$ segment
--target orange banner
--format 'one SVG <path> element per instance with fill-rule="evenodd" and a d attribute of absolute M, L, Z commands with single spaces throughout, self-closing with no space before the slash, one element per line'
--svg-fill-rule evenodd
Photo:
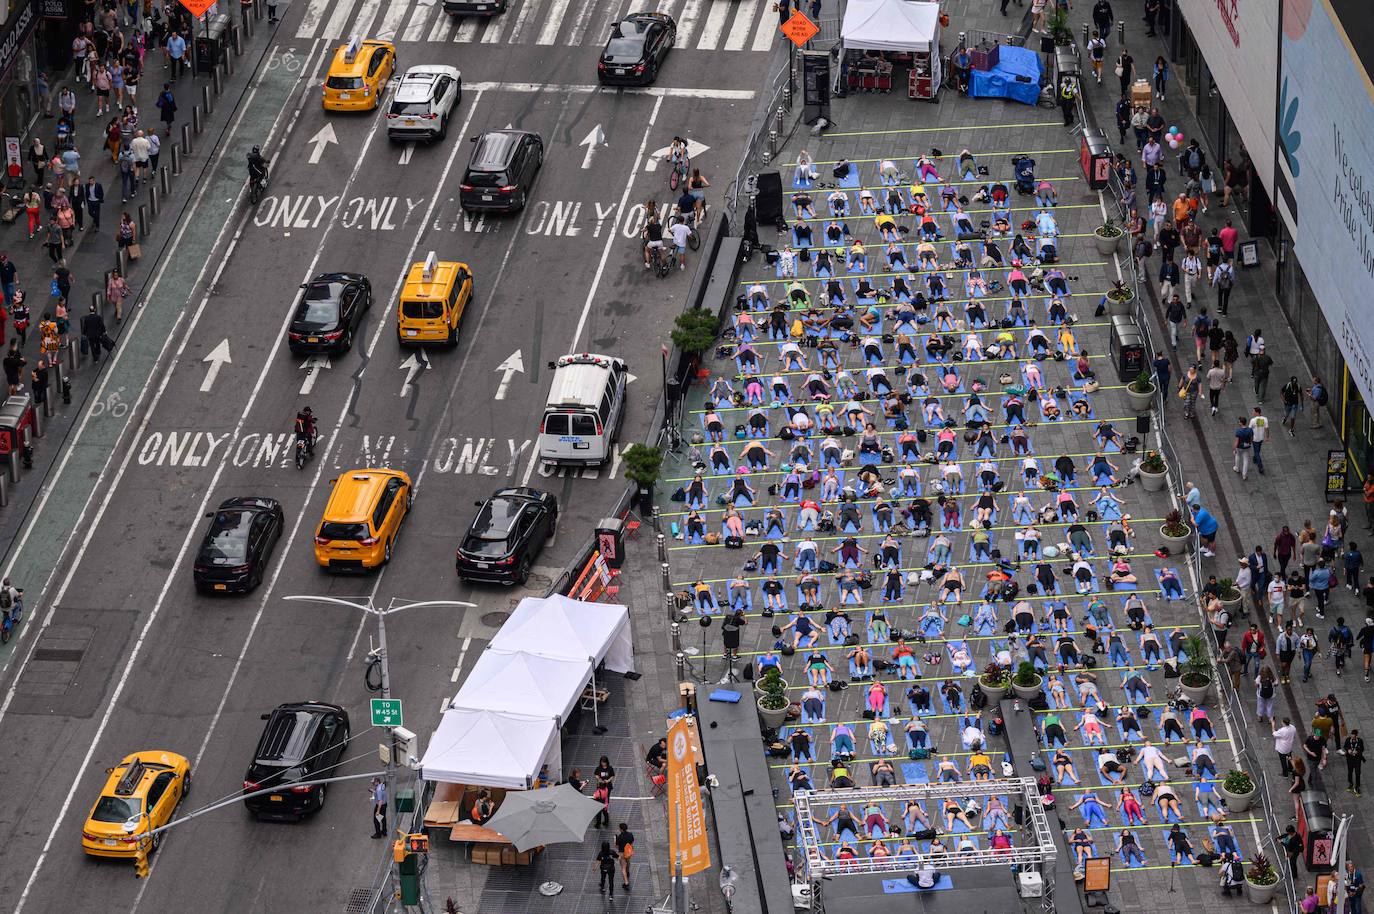
<path fill-rule="evenodd" d="M 675 862 L 681 857 L 682 875 L 687 876 L 704 871 L 711 866 L 710 853 L 704 818 L 704 812 L 695 770 L 696 752 L 689 722 L 686 718 L 678 718 L 668 730 L 668 795 L 670 854 L 669 864 L 670 872 L 675 872 Z"/>

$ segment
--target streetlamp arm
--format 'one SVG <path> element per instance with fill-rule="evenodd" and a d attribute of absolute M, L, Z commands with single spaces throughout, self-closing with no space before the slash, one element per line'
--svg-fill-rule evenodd
<path fill-rule="evenodd" d="M 379 777 L 385 776 L 386 772 L 382 771 L 302 781 L 294 781 L 287 785 L 283 785 L 242 794 L 218 801 L 210 805 L 194 811 L 155 829 L 140 833 L 140 837 L 151 836 L 228 806 L 237 804 L 248 798 L 275 793 L 287 787 L 306 786 L 314 786 L 337 782 Z"/>

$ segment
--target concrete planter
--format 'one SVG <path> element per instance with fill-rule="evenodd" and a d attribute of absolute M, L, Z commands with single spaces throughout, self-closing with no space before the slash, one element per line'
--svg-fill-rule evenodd
<path fill-rule="evenodd" d="M 1043 684 L 1043 677 L 1037 676 L 1034 686 L 1023 686 L 1013 681 L 1011 685 L 1012 691 L 1020 698 L 1024 700 L 1028 700 L 1041 693 Z"/>
<path fill-rule="evenodd" d="M 1247 899 L 1255 905 L 1270 905 L 1279 885 L 1278 881 L 1268 885 L 1258 885 L 1252 882 L 1247 878 L 1245 882 L 1245 890 Z"/>
<path fill-rule="evenodd" d="M 1170 555 L 1176 555 L 1186 552 L 1192 539 L 1192 534 L 1191 530 L 1187 534 L 1180 536 L 1174 536 L 1165 533 L 1162 525 L 1160 531 L 1160 536 L 1163 542 L 1169 549 Z"/>
<path fill-rule="evenodd" d="M 1184 683 L 1180 680 L 1180 689 L 1188 700 L 1194 705 L 1205 704 L 1208 695 L 1212 687 L 1212 681 L 1209 679 L 1205 684 L 1198 686 L 1191 686 Z"/>
<path fill-rule="evenodd" d="M 1220 601 L 1233 622 L 1240 618 L 1244 596 L 1243 594 L 1238 594 L 1234 599 L 1222 599 Z"/>
<path fill-rule="evenodd" d="M 760 719 L 765 727 L 776 730 L 785 723 L 787 711 L 787 706 L 776 710 L 764 708 L 761 703 L 762 699 L 760 697 L 756 702 Z"/>
<path fill-rule="evenodd" d="M 1258 790 L 1254 789 L 1244 794 L 1234 794 L 1218 783 L 1217 791 L 1223 798 L 1228 812 L 1233 814 L 1245 812 L 1252 806 Z"/>
<path fill-rule="evenodd" d="M 1140 471 L 1141 484 L 1144 490 L 1148 492 L 1157 492 L 1161 491 L 1165 488 L 1167 480 L 1167 469 L 1163 472 L 1153 472 L 1142 469 Z"/>
<path fill-rule="evenodd" d="M 1131 385 L 1125 389 L 1132 409 L 1137 413 L 1145 413 L 1150 411 L 1154 405 L 1157 389 L 1153 384 L 1147 392 L 1139 392 Z"/>
<path fill-rule="evenodd" d="M 1010 685 L 992 686 L 980 677 L 978 681 L 978 685 L 988 699 L 989 705 L 994 705 L 1001 701 L 1008 693 L 1010 689 Z"/>
<path fill-rule="evenodd" d="M 1117 252 L 1126 236 L 1124 231 L 1117 227 L 1117 232 L 1113 237 L 1102 234 L 1104 227 L 1100 227 L 1094 231 L 1093 240 L 1099 254 L 1105 257 Z"/>
<path fill-rule="evenodd" d="M 1110 295 L 1107 296 L 1107 301 L 1108 313 L 1112 316 L 1133 316 L 1135 305 L 1135 295 L 1133 291 L 1129 290 L 1129 297 L 1121 298 Z"/>

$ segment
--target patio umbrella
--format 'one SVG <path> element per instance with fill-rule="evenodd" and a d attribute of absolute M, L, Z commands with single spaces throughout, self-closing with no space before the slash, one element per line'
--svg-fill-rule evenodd
<path fill-rule="evenodd" d="M 568 783 L 529 791 L 511 791 L 506 794 L 497 813 L 483 825 L 510 839 L 519 852 L 543 845 L 582 841 L 591 821 L 603 807 L 600 802 L 579 792 Z"/>

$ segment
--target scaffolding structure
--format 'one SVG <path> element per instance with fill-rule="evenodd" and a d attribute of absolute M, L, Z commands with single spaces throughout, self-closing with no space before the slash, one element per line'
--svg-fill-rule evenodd
<path fill-rule="evenodd" d="M 796 792 L 794 797 L 797 837 L 811 890 L 813 914 L 824 914 L 825 882 L 836 877 L 861 875 L 906 874 L 927 867 L 941 871 L 979 867 L 1015 868 L 1020 872 L 1038 870 L 1042 875 L 1044 890 L 1043 907 L 1052 912 L 1053 866 L 1057 853 L 1055 839 L 1034 778 L 1021 777 L 990 780 L 916 784 Z M 1023 809 L 1019 838 L 1009 849 L 980 848 L 936 855 L 925 854 L 839 860 L 826 856 L 822 849 L 823 841 L 813 810 L 843 805 L 860 808 L 871 802 L 885 803 L 930 802 L 942 805 L 950 797 L 963 804 L 971 800 L 1010 795 L 1013 805 Z"/>

